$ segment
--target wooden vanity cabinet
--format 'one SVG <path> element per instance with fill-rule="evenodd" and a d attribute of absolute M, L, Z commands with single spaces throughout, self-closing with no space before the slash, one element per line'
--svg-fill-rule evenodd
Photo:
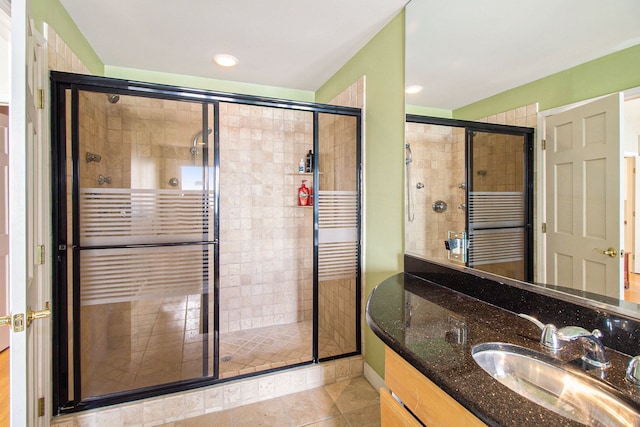
<path fill-rule="evenodd" d="M 404 407 L 385 389 L 381 389 L 380 395 L 381 409 L 381 421 L 382 427 L 411 427 L 424 425 L 428 427 L 436 427 L 440 426 L 453 427 L 485 426 L 485 424 L 455 400 L 427 378 L 391 349 L 386 346 L 385 351 L 385 382 L 387 386 L 403 403 Z"/>

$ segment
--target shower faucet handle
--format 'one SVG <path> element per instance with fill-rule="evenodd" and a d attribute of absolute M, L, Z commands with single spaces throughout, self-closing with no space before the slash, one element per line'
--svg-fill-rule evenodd
<path fill-rule="evenodd" d="M 107 184 L 111 184 L 112 182 L 112 178 L 108 176 L 99 175 L 98 178 L 98 185 L 102 185 L 106 183 Z"/>

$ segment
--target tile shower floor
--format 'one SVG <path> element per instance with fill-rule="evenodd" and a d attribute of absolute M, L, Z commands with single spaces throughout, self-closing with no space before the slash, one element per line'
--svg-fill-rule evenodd
<path fill-rule="evenodd" d="M 82 396 L 97 396 L 127 390 L 173 382 L 202 376 L 202 336 L 199 330 L 200 321 L 199 296 L 184 297 L 132 302 L 130 327 L 126 328 L 128 333 L 110 336 L 108 349 L 87 357 L 91 364 L 83 372 Z M 220 377 L 225 378 L 294 364 L 311 361 L 312 323 L 307 321 L 220 334 Z M 327 334 L 320 333 L 319 341 L 320 357 L 342 354 L 346 352 Z M 209 372 L 212 372 L 212 362 L 209 356 Z"/>
<path fill-rule="evenodd" d="M 220 377 L 224 378 L 310 361 L 311 357 L 312 333 L 312 325 L 309 321 L 279 325 L 221 334 L 220 341 Z M 320 357 L 343 354 L 345 351 L 327 334 L 321 333 L 319 339 Z"/>
<path fill-rule="evenodd" d="M 252 427 L 256 426 L 273 427 L 380 427 L 379 395 L 363 377 L 331 384 L 321 387 L 268 400 L 250 404 L 231 409 L 199 416 L 166 424 L 161 427 Z"/>

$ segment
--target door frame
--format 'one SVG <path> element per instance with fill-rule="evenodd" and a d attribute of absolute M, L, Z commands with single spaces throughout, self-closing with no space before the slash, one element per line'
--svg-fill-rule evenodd
<path fill-rule="evenodd" d="M 10 234 L 10 303 L 13 321 L 10 352 L 11 425 L 49 426 L 52 414 L 51 397 L 51 332 L 49 319 L 41 320 L 30 325 L 29 310 L 42 310 L 45 300 L 50 300 L 51 288 L 50 264 L 45 253 L 45 248 L 50 248 L 50 223 L 47 219 L 51 201 L 49 195 L 49 151 L 47 101 L 45 96 L 48 73 L 46 40 L 37 30 L 29 15 L 30 0 L 11 3 L 11 59 L 10 166 L 9 190 Z M 16 327 L 20 315 L 24 316 L 22 322 L 24 330 Z M 36 255 L 37 246 L 41 249 L 40 255 Z M 46 318 L 44 310 L 41 315 Z"/>

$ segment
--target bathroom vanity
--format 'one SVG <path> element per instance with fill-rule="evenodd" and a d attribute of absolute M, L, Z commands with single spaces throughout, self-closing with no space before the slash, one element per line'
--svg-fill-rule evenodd
<path fill-rule="evenodd" d="M 383 426 L 455 426 L 490 425 L 494 426 L 557 425 L 582 425 L 533 402 L 500 383 L 480 367 L 471 354 L 478 344 L 498 342 L 510 344 L 550 356 L 540 345 L 541 328 L 517 314 L 522 313 L 532 316 L 545 323 L 553 323 L 559 328 L 570 325 L 580 326 L 589 330 L 600 328 L 610 366 L 607 370 L 590 368 L 580 359 L 582 346 L 568 345 L 552 355 L 555 363 L 606 387 L 615 388 L 615 396 L 636 414 L 640 411 L 640 388 L 625 380 L 625 372 L 630 359 L 639 351 L 640 326 L 635 319 L 597 307 L 571 296 L 561 299 L 554 295 L 534 291 L 515 282 L 507 283 L 496 276 L 484 275 L 405 256 L 405 272 L 390 277 L 375 288 L 367 304 L 367 323 L 386 346 L 385 383 L 395 397 L 386 389 L 381 390 L 381 417 Z M 638 425 L 640 418 L 635 418 L 626 425 Z"/>

